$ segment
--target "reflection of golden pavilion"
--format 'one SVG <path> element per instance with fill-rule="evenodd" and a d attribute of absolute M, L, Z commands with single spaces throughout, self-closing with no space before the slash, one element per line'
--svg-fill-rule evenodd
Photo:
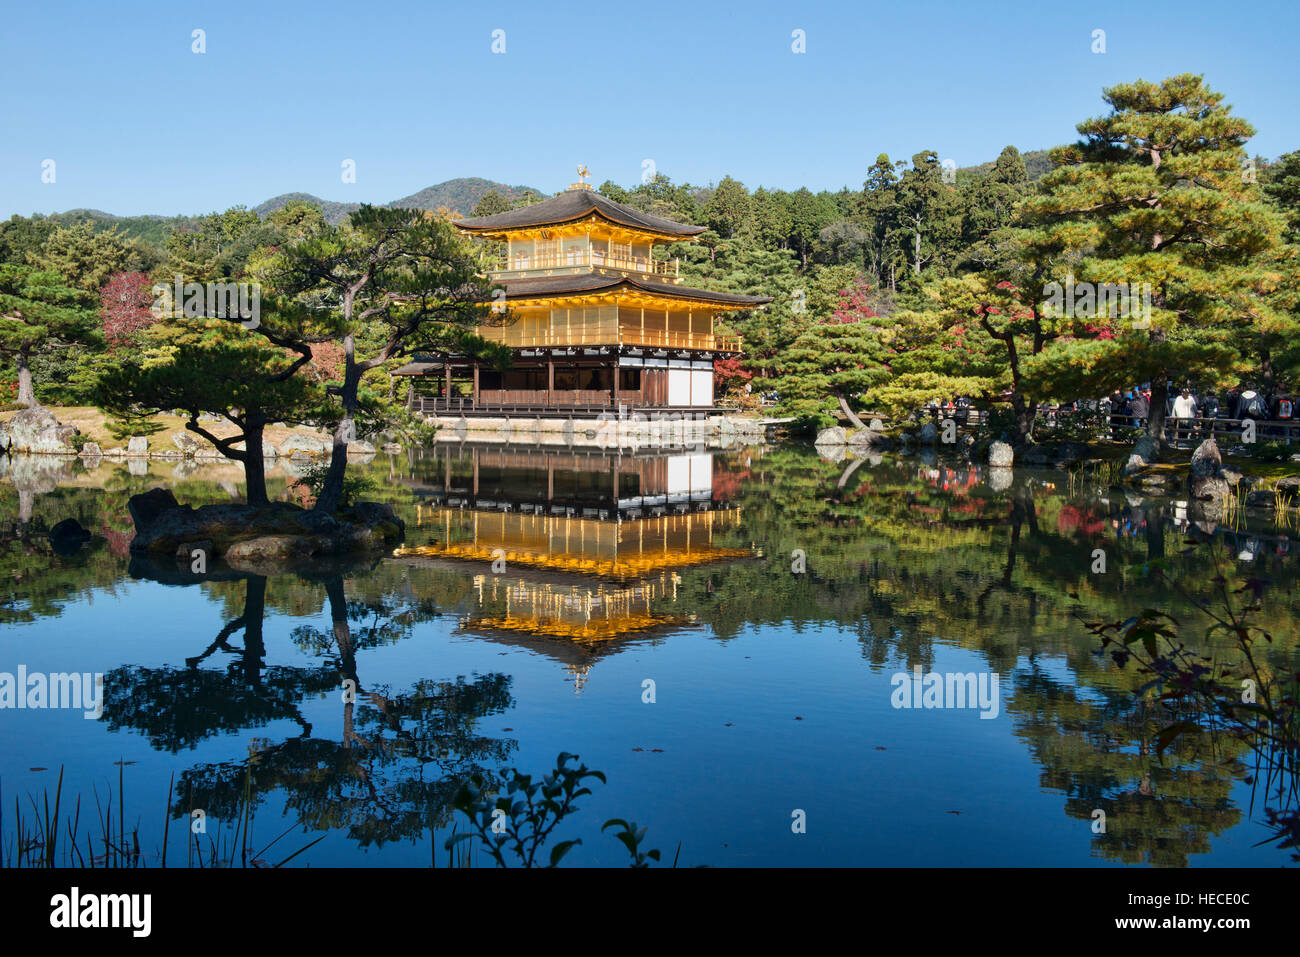
<path fill-rule="evenodd" d="M 714 500 L 712 457 L 704 453 L 640 456 L 559 453 L 555 451 L 474 449 L 444 455 L 433 467 L 434 484 L 414 483 L 432 499 L 416 506 L 416 528 L 429 536 L 427 543 L 397 549 L 395 557 L 421 560 L 488 563 L 474 578 L 476 609 L 463 620 L 464 628 L 597 644 L 689 624 L 692 616 L 662 610 L 677 602 L 681 570 L 752 556 L 752 550 L 715 544 L 715 534 L 739 526 L 740 510 Z"/>
<path fill-rule="evenodd" d="M 583 641 L 600 641 L 648 631 L 667 625 L 686 625 L 689 618 L 657 613 L 652 608 L 651 602 L 671 590 L 671 600 L 675 600 L 679 576 L 665 574 L 657 581 L 642 581 L 627 585 L 563 585 L 535 582 L 522 579 L 505 580 L 501 577 L 478 575 L 474 580 L 480 608 L 498 612 L 472 616 L 465 623 L 468 627 L 510 631 Z"/>
<path fill-rule="evenodd" d="M 419 505 L 417 509 L 417 527 L 442 533 L 440 539 L 429 544 L 397 549 L 396 557 L 418 556 L 486 562 L 610 578 L 627 579 L 728 559 L 750 556 L 749 550 L 714 546 L 714 527 L 738 525 L 739 509 L 632 518 L 605 519 L 537 513 L 500 512 Z"/>

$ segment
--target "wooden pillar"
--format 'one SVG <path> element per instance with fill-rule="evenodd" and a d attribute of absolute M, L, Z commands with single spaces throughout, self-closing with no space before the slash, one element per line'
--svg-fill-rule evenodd
<path fill-rule="evenodd" d="M 472 408 L 476 409 L 479 403 L 480 393 L 480 368 L 477 363 L 473 368 L 473 379 Z"/>
<path fill-rule="evenodd" d="M 450 362 L 447 362 L 445 367 L 446 371 L 446 378 L 445 376 L 446 386 L 445 393 L 448 405 L 448 409 L 450 409 L 450 405 L 452 390 L 452 367 Z"/>
<path fill-rule="evenodd" d="M 479 450 L 475 449 L 473 453 L 473 495 L 477 497 L 479 490 Z"/>
<path fill-rule="evenodd" d="M 556 405 L 555 401 L 554 392 L 555 388 L 554 377 L 554 360 L 548 360 L 547 365 L 547 392 L 546 405 Z"/>

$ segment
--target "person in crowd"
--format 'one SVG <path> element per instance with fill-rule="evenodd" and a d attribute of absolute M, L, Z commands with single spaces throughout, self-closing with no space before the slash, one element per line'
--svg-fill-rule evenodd
<path fill-rule="evenodd" d="M 1295 417 L 1295 400 L 1283 383 L 1279 383 L 1274 392 L 1269 405 L 1271 418 L 1281 424 L 1278 428 L 1278 434 L 1289 441 L 1293 432 L 1290 424 Z"/>
<path fill-rule="evenodd" d="M 1190 427 L 1196 414 L 1196 402 L 1188 388 L 1183 388 L 1173 401 L 1171 410 L 1173 430 L 1173 447 L 1181 447 L 1181 440 L 1192 436 Z"/>
<path fill-rule="evenodd" d="M 1214 391 L 1206 391 L 1201 395 L 1198 405 L 1199 412 L 1203 425 L 1201 432 L 1203 437 L 1213 437 L 1215 424 L 1214 420 L 1218 418 L 1220 407 L 1219 399 Z"/>
<path fill-rule="evenodd" d="M 1142 391 L 1136 391 L 1129 403 L 1129 410 L 1132 420 L 1132 425 L 1137 428 L 1143 427 L 1148 416 L 1150 407 L 1149 399 Z"/>
<path fill-rule="evenodd" d="M 1247 383 L 1238 396 L 1235 414 L 1235 418 L 1240 420 L 1248 418 L 1258 421 L 1268 419 L 1268 408 L 1264 397 L 1258 392 L 1253 383 Z"/>

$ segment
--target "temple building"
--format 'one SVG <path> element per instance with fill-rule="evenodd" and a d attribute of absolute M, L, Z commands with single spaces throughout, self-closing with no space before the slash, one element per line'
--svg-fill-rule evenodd
<path fill-rule="evenodd" d="M 694 240 L 705 228 L 670 221 L 610 200 L 582 182 L 540 203 L 494 215 L 456 221 L 454 225 L 467 234 L 498 244 L 504 267 L 490 272 L 490 278 L 504 290 L 493 303 L 494 310 L 507 311 L 513 321 L 480 325 L 479 335 L 512 348 L 513 365 L 505 372 L 455 355 L 423 356 L 392 374 L 409 377 L 412 408 L 429 414 L 567 416 L 598 414 L 609 410 L 707 412 L 714 409 L 714 360 L 740 354 L 740 338 L 717 331 L 717 314 L 770 303 L 771 298 L 717 292 L 681 285 L 678 261 L 654 257 L 654 246 Z"/>

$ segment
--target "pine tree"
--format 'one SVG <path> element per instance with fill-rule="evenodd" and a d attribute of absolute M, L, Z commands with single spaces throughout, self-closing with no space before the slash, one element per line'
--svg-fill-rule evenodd
<path fill-rule="evenodd" d="M 856 425 L 860 426 L 850 400 L 885 381 L 890 373 L 885 365 L 878 318 L 869 304 L 869 289 L 862 283 L 842 291 L 831 314 L 815 314 L 792 343 L 781 351 L 775 361 L 777 376 L 772 385 L 779 393 L 781 411 L 809 424 L 830 424 L 837 409 Z"/>
<path fill-rule="evenodd" d="M 17 402 L 32 408 L 39 405 L 34 388 L 31 363 L 38 351 L 65 347 L 89 341 L 93 335 L 94 315 L 91 296 L 87 292 L 67 285 L 61 275 L 29 266 L 0 263 L 0 355 L 14 363 L 18 381 Z"/>
<path fill-rule="evenodd" d="M 244 463 L 247 501 L 255 506 L 268 504 L 264 466 L 263 434 L 267 423 L 283 420 L 302 422 L 326 414 L 323 390 L 300 372 L 311 360 L 311 350 L 300 343 L 294 351 L 271 344 L 265 336 L 229 319 L 165 317 L 138 337 L 141 350 L 118 350 L 98 371 L 95 398 L 97 406 L 121 418 L 134 418 L 179 409 L 188 413 L 186 428 L 206 438 L 223 456 Z M 204 413 L 219 413 L 239 429 L 234 436 L 219 437 L 200 419 Z M 262 310 L 268 330 L 277 324 L 264 301 Z"/>
<path fill-rule="evenodd" d="M 729 176 L 725 176 L 715 189 L 712 196 L 703 209 L 704 221 L 723 238 L 732 238 L 743 230 L 750 216 L 750 196 L 743 184 Z"/>
<path fill-rule="evenodd" d="M 1056 281 L 1122 285 L 1140 302 L 1143 289 L 1150 289 L 1151 316 L 1126 316 L 1074 314 L 1071 333 L 1034 363 L 1033 376 L 1060 398 L 1095 397 L 1126 385 L 1151 382 L 1150 438 L 1158 447 L 1171 380 L 1180 376 L 1213 381 L 1253 348 L 1268 349 L 1254 333 L 1280 319 L 1269 299 L 1276 294 L 1282 274 L 1263 265 L 1279 248 L 1282 218 L 1265 203 L 1253 176 L 1247 175 L 1244 144 L 1255 131 L 1196 75 L 1184 74 L 1156 83 L 1141 81 L 1107 88 L 1102 95 L 1112 112 L 1079 124 L 1082 141 L 1053 151 L 1054 170 L 1042 179 L 1042 194 L 1028 201 L 1025 211 L 1034 230 L 1025 237 L 1038 259 L 1055 263 Z"/>
<path fill-rule="evenodd" d="M 343 348 L 343 381 L 328 388 L 340 400 L 330 466 L 314 508 L 331 513 L 341 501 L 349 441 L 354 441 L 363 377 L 391 360 L 422 352 L 454 351 L 499 359 L 503 348 L 490 345 L 472 334 L 473 328 L 487 319 L 490 287 L 480 274 L 475 250 L 444 220 L 420 210 L 383 208 L 364 205 L 341 227 L 328 227 L 301 242 L 283 247 L 257 268 L 276 294 L 290 297 L 333 318 L 311 332 L 281 328 L 279 345 L 334 341 Z M 273 333 L 265 324 L 257 330 L 268 337 Z"/>

